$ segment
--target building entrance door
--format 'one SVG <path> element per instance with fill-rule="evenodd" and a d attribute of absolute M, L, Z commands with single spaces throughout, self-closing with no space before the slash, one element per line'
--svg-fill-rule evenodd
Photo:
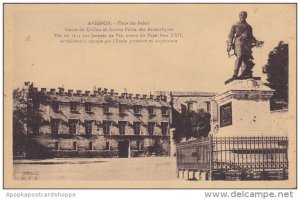
<path fill-rule="evenodd" d="M 129 142 L 127 141 L 119 141 L 118 144 L 119 158 L 128 158 L 129 156 Z"/>

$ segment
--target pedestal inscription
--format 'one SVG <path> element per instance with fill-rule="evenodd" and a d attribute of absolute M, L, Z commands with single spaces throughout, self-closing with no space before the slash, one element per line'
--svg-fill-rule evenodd
<path fill-rule="evenodd" d="M 231 102 L 226 104 L 225 104 L 221 106 L 220 107 L 220 125 L 221 129 L 223 127 L 232 125 L 232 104 Z"/>

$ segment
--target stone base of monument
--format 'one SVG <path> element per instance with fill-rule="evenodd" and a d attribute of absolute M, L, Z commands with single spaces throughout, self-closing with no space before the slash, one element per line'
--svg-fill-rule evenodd
<path fill-rule="evenodd" d="M 218 105 L 219 109 L 218 117 L 219 124 L 219 128 L 218 132 L 216 136 L 275 136 L 271 130 L 270 109 L 270 99 L 275 91 L 264 85 L 260 78 L 251 78 L 249 79 L 233 79 L 227 82 L 226 86 L 225 91 L 219 94 L 215 99 Z"/>
<path fill-rule="evenodd" d="M 243 80 L 250 79 L 250 77 L 244 78 L 246 77 L 234 77 L 236 78 L 231 78 L 225 81 L 225 85 L 235 80 Z M 251 79 L 256 80 L 261 80 L 261 77 L 251 77 Z"/>

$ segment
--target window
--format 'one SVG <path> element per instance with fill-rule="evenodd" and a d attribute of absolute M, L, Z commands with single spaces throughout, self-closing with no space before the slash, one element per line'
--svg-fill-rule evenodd
<path fill-rule="evenodd" d="M 119 112 L 120 114 L 124 114 L 125 112 L 125 105 L 123 104 L 119 104 Z"/>
<path fill-rule="evenodd" d="M 162 135 L 167 135 L 168 127 L 168 123 L 166 122 L 162 122 L 161 125 Z"/>
<path fill-rule="evenodd" d="M 149 122 L 148 125 L 148 133 L 149 135 L 153 135 L 154 132 L 155 122 Z"/>
<path fill-rule="evenodd" d="M 136 149 L 139 150 L 143 150 L 144 148 L 144 144 L 142 140 L 138 140 L 136 141 L 137 147 Z"/>
<path fill-rule="evenodd" d="M 206 101 L 207 108 L 207 112 L 210 112 L 211 110 L 210 111 L 211 107 L 211 103 L 208 101 L 207 103 Z"/>
<path fill-rule="evenodd" d="M 109 104 L 103 104 L 103 112 L 105 113 L 109 113 Z"/>
<path fill-rule="evenodd" d="M 93 142 L 89 142 L 89 146 L 88 150 L 93 150 Z"/>
<path fill-rule="evenodd" d="M 85 120 L 85 132 L 87 135 L 91 135 L 92 133 L 92 120 Z"/>
<path fill-rule="evenodd" d="M 52 103 L 52 107 L 53 111 L 59 111 L 60 109 L 60 102 L 58 101 L 53 101 Z"/>
<path fill-rule="evenodd" d="M 137 105 L 134 105 L 133 108 L 134 114 L 141 114 L 141 106 Z"/>
<path fill-rule="evenodd" d="M 59 126 L 60 120 L 56 119 L 52 119 L 54 120 L 51 120 L 51 132 L 53 135 L 57 135 L 59 132 Z"/>
<path fill-rule="evenodd" d="M 111 122 L 109 121 L 103 121 L 103 131 L 105 135 L 109 135 L 110 133 L 110 128 Z"/>
<path fill-rule="evenodd" d="M 91 112 L 91 103 L 87 103 L 89 102 L 85 103 L 85 111 L 87 112 Z"/>
<path fill-rule="evenodd" d="M 193 102 L 188 102 L 187 104 L 188 108 L 188 112 L 191 112 L 193 109 Z"/>
<path fill-rule="evenodd" d="M 134 134 L 136 135 L 140 135 L 140 122 L 133 122 L 134 130 Z"/>
<path fill-rule="evenodd" d="M 73 142 L 73 150 L 77 150 L 77 142 Z"/>
<path fill-rule="evenodd" d="M 118 122 L 119 128 L 119 134 L 121 135 L 125 135 L 126 123 L 128 122 L 124 121 L 120 121 Z"/>
<path fill-rule="evenodd" d="M 69 120 L 68 124 L 69 122 L 69 133 L 72 134 L 76 134 L 76 130 L 77 120 Z"/>
<path fill-rule="evenodd" d="M 59 150 L 59 142 L 57 140 L 55 143 L 55 150 Z"/>
<path fill-rule="evenodd" d="M 154 115 L 154 106 L 150 106 L 149 105 L 148 110 L 149 115 Z"/>
<path fill-rule="evenodd" d="M 70 111 L 77 111 L 77 105 L 79 105 L 75 102 L 70 102 Z"/>
<path fill-rule="evenodd" d="M 167 107 L 161 107 L 161 111 L 162 115 L 167 115 Z"/>
<path fill-rule="evenodd" d="M 106 150 L 110 150 L 110 144 L 108 140 L 106 143 Z"/>

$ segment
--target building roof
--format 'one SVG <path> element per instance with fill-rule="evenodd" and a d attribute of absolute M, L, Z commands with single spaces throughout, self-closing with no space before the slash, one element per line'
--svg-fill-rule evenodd
<path fill-rule="evenodd" d="M 213 97 L 217 95 L 217 93 L 213 92 L 206 92 L 190 91 L 155 91 L 154 94 L 159 96 L 162 95 L 166 95 L 172 97 Z"/>
<path fill-rule="evenodd" d="M 145 94 L 143 98 L 135 97 L 130 97 L 116 95 L 106 94 L 99 94 L 99 93 L 89 95 L 83 94 L 77 95 L 79 94 L 58 93 L 52 94 L 48 92 L 35 92 L 36 96 L 40 98 L 41 100 L 50 101 L 59 101 L 65 103 L 73 102 L 84 103 L 88 102 L 96 104 L 102 104 L 106 103 L 115 104 L 124 104 L 132 106 L 135 105 L 145 106 L 166 107 L 170 107 L 169 103 L 164 100 L 158 99 L 153 97 L 153 99 L 147 98 Z"/>
<path fill-rule="evenodd" d="M 212 97 L 216 95 L 218 93 L 210 92 L 200 92 L 184 91 L 172 91 L 170 94 L 171 96 L 176 97 Z"/>

